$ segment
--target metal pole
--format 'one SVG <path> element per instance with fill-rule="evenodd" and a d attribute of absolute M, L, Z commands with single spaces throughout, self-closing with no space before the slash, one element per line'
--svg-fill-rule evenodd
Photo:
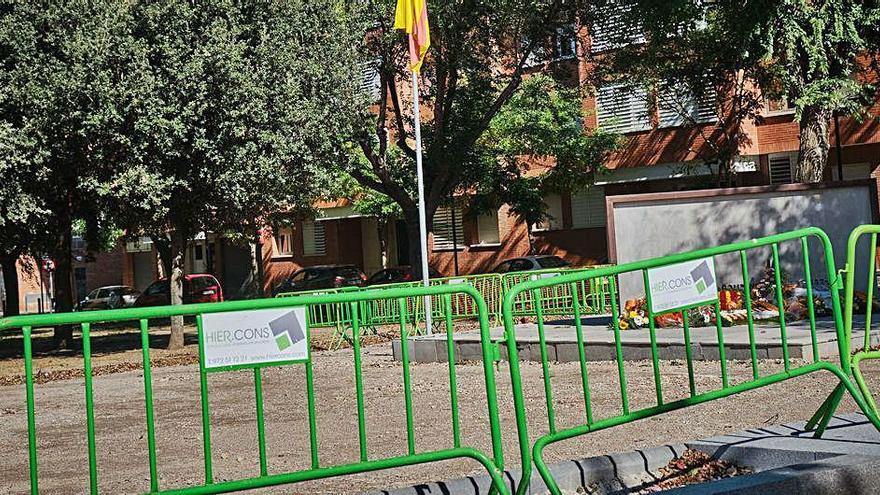
<path fill-rule="evenodd" d="M 838 173 L 838 180 L 844 180 L 843 175 L 842 152 L 842 145 L 840 135 L 839 120 L 839 116 L 836 111 L 834 114 L 835 135 L 836 143 L 836 153 Z"/>
<path fill-rule="evenodd" d="M 427 245 L 427 233 L 422 161 L 422 152 L 420 126 L 420 116 L 418 82 L 418 77 L 416 71 L 411 71 L 412 81 L 415 143 L 419 215 L 421 266 L 423 285 L 429 288 L 429 275 Z M 431 307 L 431 300 L 430 296 L 425 296 L 424 300 L 426 331 L 428 335 L 432 334 Z"/>

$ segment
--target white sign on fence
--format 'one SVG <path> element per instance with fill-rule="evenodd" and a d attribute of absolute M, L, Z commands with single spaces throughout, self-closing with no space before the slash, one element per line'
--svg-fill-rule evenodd
<path fill-rule="evenodd" d="M 305 308 L 299 307 L 203 314 L 202 338 L 206 369 L 232 366 L 260 365 L 296 361 L 307 361 L 309 357 Z"/>
<path fill-rule="evenodd" d="M 647 270 L 651 297 L 651 311 L 655 314 L 671 311 L 698 304 L 707 304 L 716 302 L 718 292 L 715 271 L 714 258 L 710 257 L 651 269 Z"/>

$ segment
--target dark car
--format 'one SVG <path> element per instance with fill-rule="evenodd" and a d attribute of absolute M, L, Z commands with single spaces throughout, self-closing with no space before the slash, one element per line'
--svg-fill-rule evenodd
<path fill-rule="evenodd" d="M 416 277 L 414 272 L 411 266 L 400 266 L 396 267 L 392 267 L 381 270 L 373 274 L 367 281 L 366 285 L 377 285 L 407 282 L 421 279 Z M 429 269 L 429 278 L 440 278 L 441 276 L 435 269 Z"/>
<path fill-rule="evenodd" d="M 282 293 L 357 286 L 358 287 L 365 285 L 367 277 L 360 269 L 353 265 L 324 265 L 304 268 L 297 271 L 289 278 L 275 288 L 273 295 Z"/>
<path fill-rule="evenodd" d="M 506 260 L 497 265 L 492 271 L 494 273 L 502 273 L 559 268 L 564 268 L 570 266 L 570 263 L 559 257 L 554 255 L 540 255 L 538 256 L 530 256 Z"/>
<path fill-rule="evenodd" d="M 219 282 L 212 274 L 192 274 L 184 276 L 183 287 L 183 300 L 184 304 L 197 303 L 222 302 L 224 298 L 222 288 Z M 171 303 L 169 279 L 161 279 L 149 285 L 134 303 L 134 307 L 142 307 L 168 305 Z"/>
<path fill-rule="evenodd" d="M 77 305 L 75 310 L 82 311 L 113 309 L 128 307 L 134 304 L 139 295 L 138 291 L 128 286 L 117 285 L 115 286 L 106 286 L 95 289 L 91 292 L 81 301 Z"/>

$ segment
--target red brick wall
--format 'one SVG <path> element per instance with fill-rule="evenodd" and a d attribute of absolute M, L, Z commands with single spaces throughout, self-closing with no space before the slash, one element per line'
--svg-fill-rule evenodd
<path fill-rule="evenodd" d="M 326 254 L 322 256 L 303 256 L 302 222 L 297 222 L 293 227 L 293 256 L 275 256 L 273 239 L 270 228 L 265 230 L 263 241 L 264 289 L 268 293 L 302 267 L 331 264 L 352 264 L 362 268 L 363 264 L 362 237 L 361 232 L 361 218 L 323 221 L 325 230 Z"/>

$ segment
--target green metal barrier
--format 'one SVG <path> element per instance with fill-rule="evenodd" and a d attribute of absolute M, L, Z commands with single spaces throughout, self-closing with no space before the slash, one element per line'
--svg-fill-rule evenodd
<path fill-rule="evenodd" d="M 860 363 L 864 360 L 880 359 L 880 351 L 871 349 L 872 316 L 874 299 L 874 290 L 877 283 L 876 264 L 878 234 L 880 234 L 880 225 L 862 225 L 851 231 L 847 246 L 847 260 L 845 270 L 845 301 L 844 324 L 848 342 L 851 342 L 853 327 L 853 318 L 855 307 L 855 285 L 857 268 L 856 253 L 859 241 L 866 235 L 870 235 L 867 275 L 865 314 L 865 331 L 863 347 L 852 356 L 852 370 L 855 381 L 874 413 L 878 413 L 876 402 L 867 384 L 861 371 Z"/>
<path fill-rule="evenodd" d="M 149 493 L 184 495 L 223 493 L 459 458 L 469 458 L 481 463 L 494 482 L 494 490 L 503 494 L 511 493 L 502 479 L 503 459 L 493 360 L 494 350 L 489 333 L 488 309 L 479 292 L 470 285 L 443 284 L 427 288 L 410 287 L 375 290 L 334 292 L 328 294 L 217 303 L 11 317 L 0 320 L 0 332 L 19 328 L 23 333 L 28 442 L 28 459 L 31 495 L 39 493 L 40 477 L 38 472 L 37 405 L 35 398 L 32 332 L 34 328 L 64 325 L 79 325 L 82 333 L 85 392 L 86 441 L 88 453 L 89 493 L 97 495 L 99 470 L 96 451 L 95 404 L 93 398 L 91 328 L 94 323 L 138 321 L 141 335 L 147 450 L 142 460 L 149 466 Z M 305 375 L 311 468 L 298 472 L 268 473 L 261 372 L 263 368 L 280 364 L 252 364 L 207 369 L 203 316 L 238 311 L 305 307 L 307 318 L 320 317 L 322 322 L 345 320 L 352 325 L 353 357 L 355 380 L 357 435 L 360 451 L 359 462 L 327 466 L 319 462 L 319 444 L 315 403 L 322 399 L 314 392 L 312 358 L 303 361 Z M 204 482 L 192 487 L 160 487 L 153 401 L 149 340 L 149 320 L 181 315 L 196 317 L 199 340 L 199 376 L 200 380 Z M 377 300 L 397 305 L 402 338 L 402 363 L 405 406 L 399 413 L 406 418 L 407 455 L 369 459 L 359 329 L 362 322 L 362 308 Z M 409 336 L 406 320 L 410 318 L 408 299 L 421 299 L 428 294 L 438 301 L 443 311 L 448 338 L 448 360 L 452 417 L 452 436 L 447 445 L 433 444 L 432 450 L 417 452 L 415 445 L 416 431 L 413 418 L 413 399 L 407 341 Z M 253 369 L 257 418 L 257 441 L 253 451 L 259 455 L 260 476 L 217 482 L 212 465 L 211 429 L 208 374 L 242 368 Z M 489 430 L 492 447 L 491 456 L 475 448 L 464 445 L 461 437 L 452 333 L 453 298 L 470 297 L 480 327 Z M 348 312 L 340 318 L 335 312 L 338 307 L 348 308 Z M 306 337 L 311 326 L 306 322 Z M 394 414 L 386 409 L 382 414 Z"/>
<path fill-rule="evenodd" d="M 610 300 L 609 283 L 608 277 L 598 279 L 585 279 L 575 284 L 553 285 L 543 287 L 537 292 L 521 292 L 514 301 L 512 309 L 514 316 L 523 317 L 556 316 L 573 316 L 576 305 L 580 315 L 607 314 Z M 570 273 L 584 273 L 610 265 L 597 265 L 591 267 L 568 269 L 550 269 L 507 273 L 502 276 L 502 285 L 505 295 L 517 284 L 530 280 L 547 279 Z"/>
<path fill-rule="evenodd" d="M 526 494 L 531 470 L 531 458 L 550 491 L 556 495 L 561 493 L 543 458 L 544 449 L 551 444 L 640 419 L 714 400 L 818 371 L 831 372 L 841 383 L 808 423 L 818 437 L 825 429 L 844 391 L 849 392 L 874 426 L 880 430 L 880 420 L 850 379 L 849 345 L 842 318 L 839 297 L 840 281 L 836 274 L 831 244 L 826 234 L 816 227 L 796 231 L 743 242 L 588 271 L 576 271 L 547 278 L 537 277 L 517 284 L 506 293 L 502 307 L 522 462 L 523 478 L 516 493 Z M 550 377 L 552 373 L 544 334 L 543 305 L 536 305 L 538 333 L 543 371 L 543 381 L 549 434 L 541 435 L 532 446 L 529 438 L 519 365 L 514 318 L 520 310 L 517 306 L 522 295 L 530 293 L 534 301 L 544 298 L 546 291 L 569 286 L 569 294 L 578 293 L 581 284 L 595 280 L 608 280 L 612 318 L 611 330 L 614 336 L 620 398 L 620 412 L 599 419 L 594 413 L 581 319 L 582 311 L 580 298 L 566 297 L 572 301 L 579 356 L 584 409 L 583 422 L 571 427 L 558 427 L 554 408 L 555 402 Z M 654 317 L 667 311 L 651 313 L 652 290 L 649 281 L 649 270 L 724 255 L 738 257 L 743 276 L 748 322 L 752 375 L 750 380 L 734 385 L 729 384 L 720 306 L 716 296 L 714 305 L 719 352 L 721 388 L 698 392 L 696 388 L 687 309 L 705 304 L 675 308 L 681 314 L 690 394 L 686 398 L 668 401 L 663 391 L 663 377 L 660 370 Z M 789 355 L 784 311 L 779 310 L 778 329 L 783 351 L 784 372 L 760 376 L 755 339 L 755 323 L 750 301 L 750 273 L 746 254 L 753 249 L 770 249 L 774 266 L 779 267 L 779 245 L 790 241 L 802 250 L 806 280 L 812 279 L 808 243 L 811 238 L 819 242 L 825 257 L 824 268 L 831 286 L 833 313 L 840 356 L 840 364 L 820 360 L 814 351 L 814 362 L 802 365 L 792 365 Z M 621 304 L 617 292 L 617 277 L 631 272 L 644 281 L 647 300 L 654 388 L 657 398 L 645 398 L 654 405 L 635 410 L 631 408 L 618 319 Z M 813 346 L 816 350 L 815 312 L 811 285 L 807 284 L 810 324 Z M 782 301 L 780 270 L 775 269 L 776 301 Z"/>

